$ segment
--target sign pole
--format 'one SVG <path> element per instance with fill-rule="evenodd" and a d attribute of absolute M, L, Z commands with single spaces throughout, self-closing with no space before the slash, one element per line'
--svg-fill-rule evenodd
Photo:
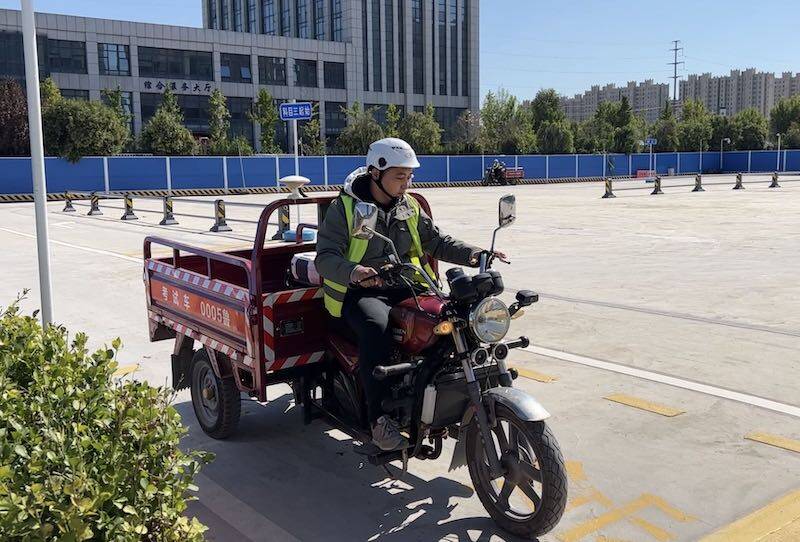
<path fill-rule="evenodd" d="M 46 203 L 47 198 L 41 114 L 38 61 L 34 14 L 32 0 L 21 0 L 28 113 L 31 159 L 36 226 L 40 295 L 43 327 L 47 327 L 53 320 L 52 284 L 50 270 L 50 259 L 48 225 Z"/>
<path fill-rule="evenodd" d="M 298 137 L 298 132 L 297 119 L 292 119 L 293 133 L 294 142 L 295 164 L 295 175 L 299 175 L 299 160 Z M 292 103 L 296 103 L 296 100 L 293 100 Z"/>

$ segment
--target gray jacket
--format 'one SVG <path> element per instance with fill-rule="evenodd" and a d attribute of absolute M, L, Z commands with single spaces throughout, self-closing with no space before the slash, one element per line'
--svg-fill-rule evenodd
<path fill-rule="evenodd" d="M 357 264 L 349 261 L 346 256 L 350 238 L 345 211 L 340 198 L 336 198 L 328 209 L 322 225 L 318 232 L 317 251 L 315 262 L 316 269 L 322 277 L 344 285 L 349 284 L 353 270 Z M 425 254 L 437 259 L 460 265 L 469 266 L 477 265 L 474 261 L 482 249 L 462 242 L 442 233 L 432 222 L 430 217 L 421 208 L 418 226 L 420 241 Z M 401 200 L 392 210 L 386 212 L 379 208 L 376 230 L 392 240 L 399 254 L 404 261 L 409 261 L 408 255 L 413 242 L 405 219 L 396 218 L 398 214 L 402 217 L 407 205 Z M 359 265 L 379 269 L 388 262 L 391 249 L 382 239 L 374 238 L 369 241 L 366 253 Z M 366 174 L 366 168 L 352 172 L 341 192 L 361 201 L 355 194 L 354 185 L 363 193 L 364 186 L 357 183 L 369 183 L 370 179 Z"/>

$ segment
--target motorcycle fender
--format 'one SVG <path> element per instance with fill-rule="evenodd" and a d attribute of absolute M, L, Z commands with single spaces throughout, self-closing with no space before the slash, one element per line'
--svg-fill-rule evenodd
<path fill-rule="evenodd" d="M 487 390 L 484 394 L 489 411 L 490 424 L 494 419 L 495 404 L 500 403 L 514 413 L 520 420 L 533 422 L 542 421 L 550 417 L 549 412 L 533 397 L 522 390 L 510 387 L 498 387 Z M 459 427 L 459 437 L 453 455 L 449 469 L 451 471 L 466 465 L 466 430 L 475 415 L 475 408 L 471 404 L 466 411 Z"/>

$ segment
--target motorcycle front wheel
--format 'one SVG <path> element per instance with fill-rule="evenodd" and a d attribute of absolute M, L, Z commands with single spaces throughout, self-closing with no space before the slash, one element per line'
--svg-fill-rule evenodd
<path fill-rule="evenodd" d="M 496 408 L 497 425 L 492 429 L 493 442 L 505 474 L 493 480 L 477 423 L 471 423 L 467 430 L 466 450 L 469 472 L 478 497 L 494 521 L 503 529 L 519 537 L 534 539 L 552 530 L 562 517 L 567 501 L 567 478 L 562 455 L 558 443 L 545 423 L 523 421 L 507 408 L 498 404 Z"/>

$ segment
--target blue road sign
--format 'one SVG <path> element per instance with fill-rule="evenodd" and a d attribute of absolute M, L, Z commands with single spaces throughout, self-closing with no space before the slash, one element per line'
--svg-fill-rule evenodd
<path fill-rule="evenodd" d="M 309 102 L 299 102 L 295 103 L 282 103 L 279 108 L 280 118 L 282 121 L 295 120 L 308 120 L 312 118 L 312 104 Z"/>
<path fill-rule="evenodd" d="M 657 139 L 655 138 L 648 138 L 645 140 L 645 144 L 649 146 L 658 144 L 657 143 Z"/>

